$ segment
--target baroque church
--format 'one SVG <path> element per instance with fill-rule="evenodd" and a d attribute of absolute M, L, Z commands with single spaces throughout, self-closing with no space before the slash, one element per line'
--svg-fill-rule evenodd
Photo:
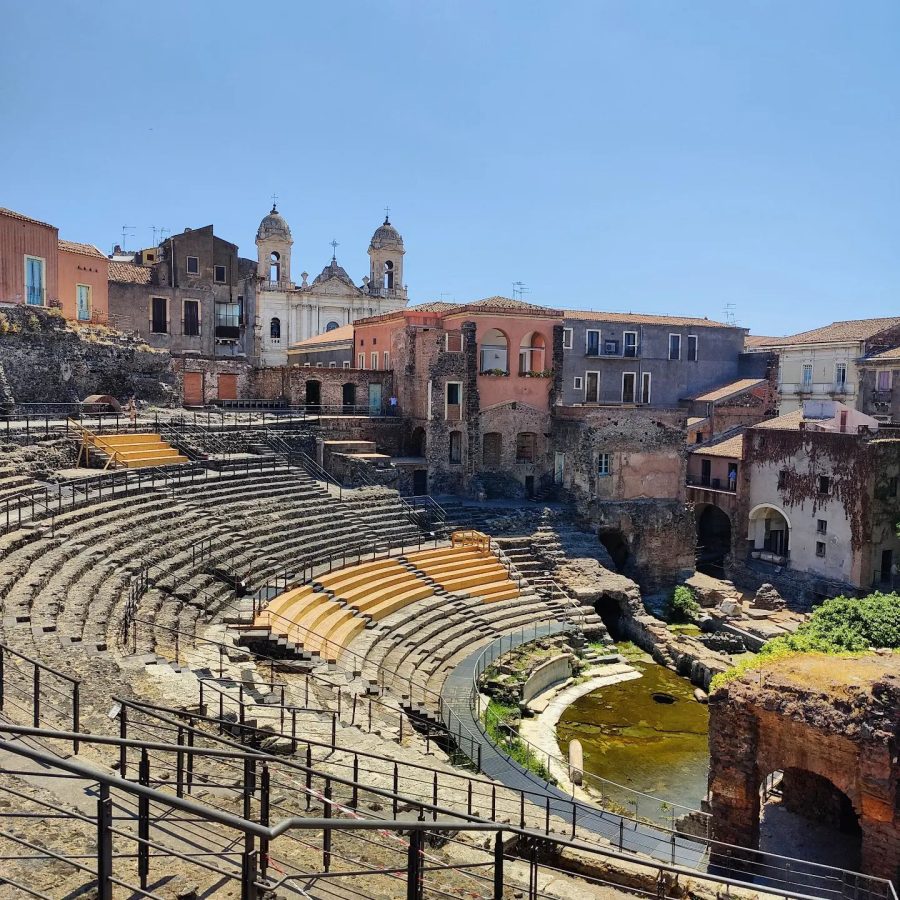
<path fill-rule="evenodd" d="M 386 216 L 383 224 L 376 229 L 369 244 L 370 272 L 358 287 L 333 255 L 329 264 L 310 283 L 308 272 L 302 271 L 300 284 L 293 283 L 291 272 L 291 252 L 293 241 L 288 223 L 273 204 L 272 210 L 261 220 L 256 237 L 258 253 L 257 329 L 256 343 L 260 364 L 267 366 L 287 365 L 287 349 L 292 344 L 351 323 L 360 318 L 392 312 L 407 306 L 407 290 L 403 280 L 403 259 L 405 252 L 402 238 Z"/>

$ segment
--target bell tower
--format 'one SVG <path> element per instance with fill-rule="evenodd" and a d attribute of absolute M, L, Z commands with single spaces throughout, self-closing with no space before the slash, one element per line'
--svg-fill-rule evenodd
<path fill-rule="evenodd" d="M 370 260 L 370 269 L 369 292 L 376 296 L 406 300 L 407 294 L 403 279 L 403 258 L 405 254 L 402 237 L 390 222 L 387 214 L 384 222 L 374 233 L 368 249 Z"/>
<path fill-rule="evenodd" d="M 256 242 L 258 250 L 258 276 L 268 282 L 288 285 L 292 282 L 290 269 L 292 238 L 289 226 L 273 202 L 272 210 L 262 220 L 257 231 Z"/>

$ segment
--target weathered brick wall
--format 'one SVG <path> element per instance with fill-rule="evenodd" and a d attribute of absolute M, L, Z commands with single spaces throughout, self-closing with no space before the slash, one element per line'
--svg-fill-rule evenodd
<path fill-rule="evenodd" d="M 101 326 L 78 326 L 47 310 L 18 306 L 5 306 L 0 314 L 0 358 L 12 396 L 19 403 L 74 402 L 92 394 L 109 394 L 123 401 L 133 395 L 142 401 L 174 405 L 180 402 L 180 391 L 169 352 L 151 349 L 141 340 Z"/>
<path fill-rule="evenodd" d="M 245 359 L 213 359 L 189 356 L 173 359 L 172 366 L 176 376 L 179 396 L 183 396 L 184 373 L 201 373 L 204 402 L 209 403 L 216 401 L 219 396 L 218 378 L 220 374 L 237 376 L 237 398 L 246 398 L 251 394 L 253 379 L 253 369 Z"/>
<path fill-rule="evenodd" d="M 344 401 L 343 385 L 352 384 L 355 388 L 355 406 L 367 406 L 370 383 L 382 384 L 382 402 L 385 410 L 393 390 L 393 375 L 391 371 L 307 367 L 299 366 L 264 367 L 255 370 L 249 386 L 253 396 L 260 399 L 287 399 L 290 406 L 307 404 L 307 381 L 316 381 L 320 383 L 320 402 L 323 406 L 340 407 Z"/>

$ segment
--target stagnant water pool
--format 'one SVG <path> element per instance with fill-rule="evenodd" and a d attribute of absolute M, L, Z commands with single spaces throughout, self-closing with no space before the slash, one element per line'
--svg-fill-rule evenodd
<path fill-rule="evenodd" d="M 599 775 L 628 787 L 698 810 L 707 788 L 708 754 L 708 707 L 694 700 L 692 684 L 657 663 L 637 660 L 631 663 L 641 672 L 641 677 L 599 689 L 578 699 L 565 710 L 557 726 L 558 742 L 567 759 L 569 741 L 576 738 L 582 742 L 585 772 Z M 672 811 L 640 799 L 638 813 L 642 818 L 663 820 L 671 817 Z M 632 792 L 604 786 L 603 793 L 630 811 L 634 810 Z M 593 791 L 595 786 L 587 778 L 586 787 Z"/>

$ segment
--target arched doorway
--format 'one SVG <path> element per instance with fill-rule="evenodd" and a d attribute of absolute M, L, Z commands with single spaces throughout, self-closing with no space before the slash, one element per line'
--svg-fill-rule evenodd
<path fill-rule="evenodd" d="M 307 407 L 313 407 L 318 408 L 321 404 L 321 382 L 317 380 L 307 380 L 305 384 L 305 403 Z"/>
<path fill-rule="evenodd" d="M 731 551 L 731 524 L 729 516 L 717 506 L 710 504 L 700 510 L 697 519 L 697 540 L 696 563 L 697 570 L 714 577 L 721 578 L 725 576 L 724 562 Z"/>
<path fill-rule="evenodd" d="M 858 815 L 850 798 L 829 779 L 815 772 L 799 768 L 786 768 L 769 774 L 760 785 L 760 808 L 759 849 L 764 852 L 796 857 L 843 869 L 860 870 L 862 856 L 862 831 Z"/>
<path fill-rule="evenodd" d="M 749 519 L 748 539 L 752 542 L 754 551 L 764 554 L 769 554 L 778 561 L 786 562 L 789 555 L 791 525 L 790 520 L 784 511 L 770 504 L 759 504 L 750 511 Z"/>
<path fill-rule="evenodd" d="M 479 371 L 483 373 L 500 374 L 509 374 L 509 344 L 507 336 L 500 329 L 493 328 L 486 331 L 481 340 L 480 353 L 480 366 Z"/>
<path fill-rule="evenodd" d="M 599 539 L 608 552 L 615 566 L 617 572 L 623 572 L 627 566 L 631 554 L 627 539 L 621 529 L 613 527 L 601 527 L 598 533 Z"/>
<path fill-rule="evenodd" d="M 416 457 L 424 457 L 426 454 L 426 434 L 424 428 L 420 427 L 416 427 L 412 433 L 410 441 L 410 455 Z"/>
<path fill-rule="evenodd" d="M 353 413 L 356 402 L 356 385 L 352 383 L 346 383 L 342 385 L 342 395 L 343 413 L 348 414 Z"/>

